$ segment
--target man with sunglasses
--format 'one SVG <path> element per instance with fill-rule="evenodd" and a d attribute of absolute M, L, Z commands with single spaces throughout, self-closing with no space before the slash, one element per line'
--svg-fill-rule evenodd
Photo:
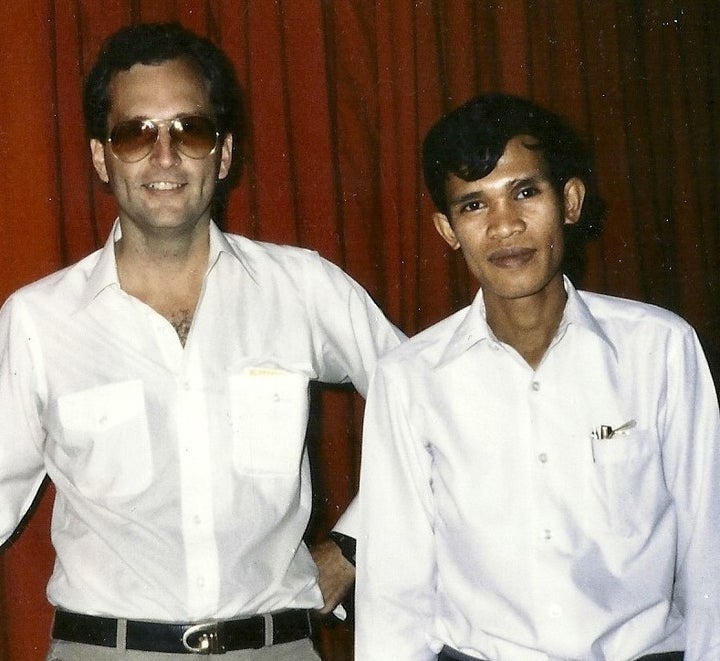
<path fill-rule="evenodd" d="M 211 219 L 219 184 L 230 174 L 237 106 L 233 70 L 217 47 L 178 26 L 161 24 L 127 27 L 108 39 L 86 84 L 84 104 L 95 170 L 116 196 L 120 214 L 105 247 L 76 264 L 15 293 L 2 308 L 0 322 L 0 542 L 13 532 L 47 473 L 57 488 L 52 527 L 57 560 L 47 593 L 56 610 L 49 660 L 180 659 L 193 654 L 221 655 L 228 660 L 318 660 L 309 637 L 309 610 L 331 610 L 353 578 L 352 568 L 335 542 L 322 543 L 314 559 L 302 541 L 311 508 L 310 477 L 305 443 L 309 381 L 350 382 L 363 394 L 377 357 L 403 339 L 359 285 L 312 251 L 266 244 L 221 232 Z"/>

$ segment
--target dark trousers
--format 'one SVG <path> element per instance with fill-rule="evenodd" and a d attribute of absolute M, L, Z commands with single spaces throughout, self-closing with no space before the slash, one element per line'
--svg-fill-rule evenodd
<path fill-rule="evenodd" d="M 467 655 L 445 646 L 438 655 L 438 661 L 482 661 L 481 659 Z M 684 652 L 669 652 L 647 655 L 639 658 L 637 661 L 683 661 L 684 657 Z"/>

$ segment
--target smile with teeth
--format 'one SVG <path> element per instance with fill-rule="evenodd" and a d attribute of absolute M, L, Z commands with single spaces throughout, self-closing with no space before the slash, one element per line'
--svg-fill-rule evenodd
<path fill-rule="evenodd" d="M 144 186 L 148 188 L 154 190 L 159 190 L 163 191 L 168 190 L 175 190 L 183 187 L 185 184 L 174 182 L 159 181 L 157 182 L 150 182 Z"/>

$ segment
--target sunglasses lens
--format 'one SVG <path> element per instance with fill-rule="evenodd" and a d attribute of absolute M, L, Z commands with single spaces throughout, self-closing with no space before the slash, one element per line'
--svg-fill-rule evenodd
<path fill-rule="evenodd" d="M 152 122 L 138 119 L 125 121 L 116 125 L 111 132 L 109 140 L 112 150 L 116 157 L 125 162 L 136 162 L 147 156 L 152 150 L 158 136 L 158 127 Z"/>
<path fill-rule="evenodd" d="M 205 158 L 215 150 L 219 136 L 216 128 L 212 120 L 204 116 L 189 116 L 175 119 L 170 126 L 170 133 L 173 143 L 180 152 L 186 156 L 195 159 Z"/>
<path fill-rule="evenodd" d="M 172 146 L 188 158 L 199 159 L 205 158 L 215 150 L 219 135 L 212 120 L 204 116 L 186 116 L 166 122 L 160 122 L 156 120 L 142 119 L 130 120 L 117 124 L 110 133 L 109 142 L 112 150 L 116 157 L 125 162 L 138 162 L 151 153 L 159 135 L 159 125 L 168 125 Z"/>

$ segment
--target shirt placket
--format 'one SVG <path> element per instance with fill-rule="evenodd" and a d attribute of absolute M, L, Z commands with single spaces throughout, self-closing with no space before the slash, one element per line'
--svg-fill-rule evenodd
<path fill-rule="evenodd" d="M 168 323 L 161 328 L 157 326 L 158 338 L 164 358 L 175 375 L 177 427 L 177 451 L 179 467 L 180 516 L 185 556 L 188 611 L 200 613 L 216 612 L 219 600 L 219 564 L 214 522 L 212 452 L 209 440 L 209 428 L 203 374 L 196 354 L 191 347 L 192 338 L 182 347 L 173 329 Z"/>
<path fill-rule="evenodd" d="M 538 615 L 538 629 L 540 637 L 552 639 L 566 627 L 562 586 L 558 584 L 557 561 L 563 533 L 557 507 L 552 498 L 552 484 L 555 464 L 562 459 L 554 455 L 553 450 L 559 445 L 553 442 L 557 427 L 553 422 L 553 415 L 561 415 L 559 411 L 552 412 L 547 390 L 549 386 L 537 372 L 532 375 L 528 389 L 528 408 L 531 433 L 530 437 L 531 467 L 530 474 L 534 496 L 534 542 L 533 585 L 535 611 Z"/>

